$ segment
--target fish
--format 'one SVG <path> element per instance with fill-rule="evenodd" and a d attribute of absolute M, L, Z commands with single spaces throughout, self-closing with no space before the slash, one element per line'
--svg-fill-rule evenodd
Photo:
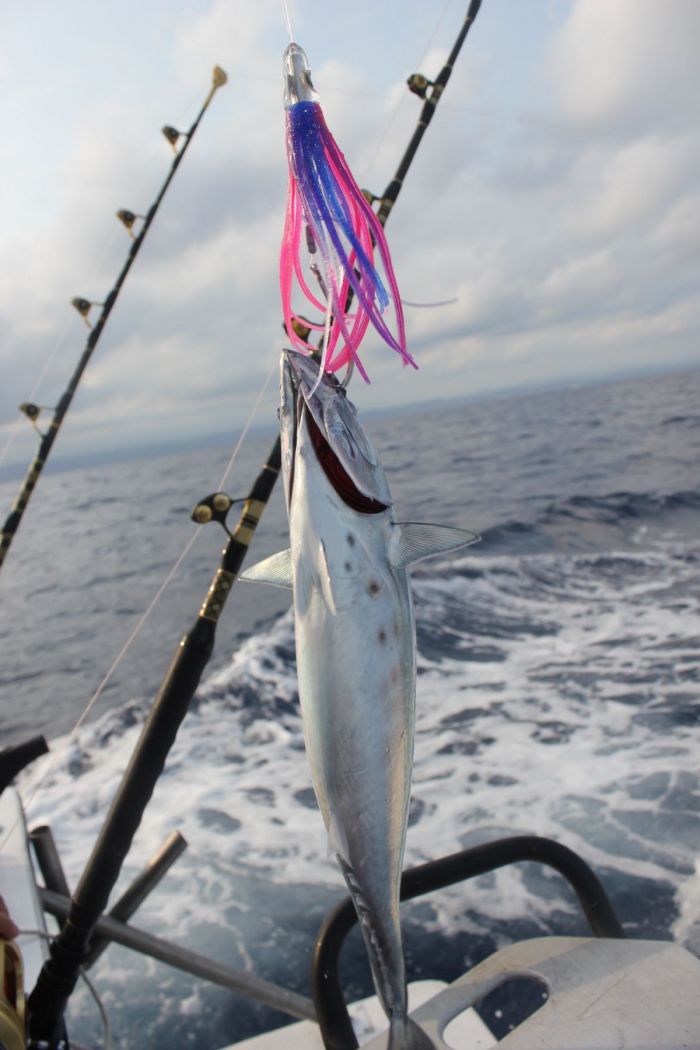
<path fill-rule="evenodd" d="M 431 1050 L 433 1043 L 407 1013 L 407 990 L 399 916 L 399 895 L 408 817 L 414 741 L 416 681 L 415 622 L 408 567 L 417 560 L 475 542 L 478 537 L 464 529 L 397 521 L 385 473 L 343 386 L 307 355 L 287 349 L 282 355 L 280 419 L 283 475 L 290 528 L 290 547 L 243 572 L 242 578 L 293 588 L 298 683 L 306 750 L 317 800 L 334 852 L 357 912 L 378 998 L 389 1020 L 389 1050 Z"/>

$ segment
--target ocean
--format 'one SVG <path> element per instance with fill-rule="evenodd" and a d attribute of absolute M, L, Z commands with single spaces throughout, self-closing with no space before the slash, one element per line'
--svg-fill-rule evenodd
<path fill-rule="evenodd" d="M 495 398 L 364 421 L 386 469 L 400 520 L 442 522 L 480 532 L 480 545 L 421 563 L 412 571 L 418 635 L 417 735 L 406 863 L 411 866 L 500 836 L 529 832 L 551 837 L 577 851 L 599 873 L 629 936 L 673 938 L 700 955 L 700 370 Z M 71 886 L 78 879 L 157 687 L 179 638 L 196 616 L 225 537 L 208 525 L 75 739 L 66 736 L 190 536 L 190 507 L 216 486 L 229 451 L 214 449 L 52 474 L 42 480 L 1 575 L 0 635 L 3 743 L 42 731 L 52 740 L 53 766 L 41 760 L 19 780 L 32 823 L 51 823 Z M 143 821 L 115 897 L 174 828 L 182 831 L 190 847 L 134 918 L 134 925 L 306 993 L 311 946 L 324 914 L 344 893 L 311 791 L 297 700 L 293 630 L 288 593 L 239 582 L 219 625 L 216 652 Z M 557 875 L 526 863 L 414 901 L 402 910 L 409 976 L 452 979 L 498 947 L 522 937 L 588 932 L 575 901 Z M 281 1015 L 111 946 L 92 973 L 113 1024 L 115 1046 L 213 1049 L 282 1021 Z M 281 485 L 266 509 L 250 561 L 287 546 Z M 70 1023 L 77 1043 L 100 1046 L 101 1026 L 91 997 L 82 989 L 71 1006 Z M 244 495 L 272 440 L 258 438 L 247 443 L 226 489 L 235 497 Z M 343 974 L 352 995 L 370 994 L 371 984 L 358 938 L 350 938 Z M 10 506 L 16 483 L 0 485 L 0 505 Z"/>

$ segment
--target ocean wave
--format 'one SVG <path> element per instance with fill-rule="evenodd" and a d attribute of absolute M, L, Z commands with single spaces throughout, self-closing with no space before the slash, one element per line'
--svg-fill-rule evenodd
<path fill-rule="evenodd" d="M 697 765 L 700 689 L 699 491 L 694 426 L 697 376 L 621 386 L 512 400 L 503 413 L 486 404 L 416 417 L 409 458 L 401 454 L 390 483 L 402 515 L 470 526 L 484 536 L 480 545 L 417 565 L 413 574 L 418 641 L 417 736 L 406 862 L 412 865 L 502 835 L 531 832 L 553 837 L 579 852 L 599 873 L 629 933 L 670 937 L 700 952 L 700 786 Z M 322 915 L 344 892 L 313 797 L 298 704 L 292 616 L 265 619 L 269 607 L 251 590 L 218 631 L 217 667 L 203 681 L 178 736 L 115 893 L 119 894 L 172 829 L 183 832 L 190 846 L 135 918 L 135 924 L 305 991 L 308 954 Z M 5 687 L 21 717 L 45 718 L 50 695 L 54 731 L 62 693 L 72 700 L 90 692 L 123 640 L 126 624 L 112 611 L 137 605 L 140 577 L 148 598 L 170 563 L 162 527 L 189 488 L 200 492 L 210 453 L 141 474 L 135 489 L 133 468 L 110 472 L 110 489 L 154 516 L 137 524 L 145 545 L 137 551 L 126 528 L 115 535 L 113 506 L 96 518 L 72 513 L 75 498 L 85 498 L 76 475 L 73 494 L 56 485 L 59 513 L 49 515 L 42 535 L 55 545 L 45 555 L 41 601 L 31 597 L 37 571 L 20 546 L 7 568 L 18 582 L 7 615 Z M 162 659 L 199 607 L 221 540 L 212 536 L 210 553 L 196 557 L 188 583 L 171 591 L 157 630 L 108 697 L 115 706 L 67 742 L 54 740 L 55 765 L 30 806 L 30 820 L 51 823 L 71 885 L 82 870 L 145 719 Z M 404 912 L 410 974 L 450 979 L 504 941 L 546 933 L 585 934 L 586 926 L 561 881 L 535 865 L 521 865 L 415 902 Z M 96 974 L 119 1033 L 114 1045 L 220 1045 L 270 1022 L 265 1011 L 110 948 Z M 257 538 L 263 555 L 286 545 L 284 507 L 270 503 Z M 406 449 L 406 420 L 381 423 L 387 448 Z M 79 997 L 76 1041 L 90 1043 L 92 1005 Z M 362 948 L 355 942 L 348 947 L 353 990 L 363 990 Z M 40 762 L 21 779 L 28 798 L 47 764 Z M 22 682 L 27 667 L 37 668 L 41 679 Z M 234 637 L 246 638 L 234 654 L 225 654 Z M 249 458 L 253 471 L 266 447 Z M 116 573 L 123 560 L 131 579 Z"/>
<path fill-rule="evenodd" d="M 617 542 L 638 543 L 649 539 L 646 533 L 652 529 L 651 539 L 656 538 L 660 529 L 676 529 L 680 537 L 695 529 L 700 505 L 700 490 L 689 489 L 664 493 L 617 491 L 599 495 L 581 494 L 551 501 L 539 500 L 531 520 L 510 519 L 484 529 L 481 534 L 481 543 L 476 553 L 536 554 L 564 548 L 572 549 L 605 550 Z"/>
<path fill-rule="evenodd" d="M 690 947 L 700 949 L 689 889 L 700 848 L 700 781 L 696 767 L 697 727 L 700 721 L 700 605 L 696 566 L 676 551 L 452 557 L 415 579 L 419 669 L 414 782 L 406 861 L 410 866 L 499 836 L 527 832 L 551 836 L 573 848 L 598 870 L 627 928 L 638 935 L 667 937 L 673 927 Z M 344 892 L 313 797 L 298 705 L 292 617 L 288 612 L 242 645 L 226 666 L 206 679 L 176 740 L 120 881 L 122 888 L 171 830 L 181 830 L 190 848 L 139 914 L 137 922 L 223 959 L 300 987 L 298 956 L 306 956 L 325 909 Z M 583 934 L 586 927 L 562 884 L 531 864 L 493 874 L 415 903 L 405 914 L 412 975 L 424 976 L 428 944 L 432 976 L 451 977 L 507 939 L 553 932 Z M 51 822 L 71 883 L 78 877 L 148 710 L 143 701 L 131 701 L 81 731 L 65 753 L 55 741 L 59 761 L 31 807 L 31 820 Z M 198 992 L 186 1018 L 160 1016 L 157 1030 L 202 1032 L 210 1014 L 220 1027 L 223 1004 L 208 992 Z M 256 1007 L 240 1005 L 238 1033 L 266 1023 Z M 148 1010 L 137 968 L 127 979 L 140 1016 Z M 362 948 L 352 948 L 353 989 L 363 991 Z M 114 981 L 114 949 L 96 977 L 110 989 Z M 27 793 L 43 767 L 39 764 L 23 778 Z M 81 1025 L 89 1014 L 89 1004 L 77 1001 Z"/>
<path fill-rule="evenodd" d="M 673 512 L 689 510 L 696 511 L 700 510 L 700 490 L 683 490 L 667 493 L 651 493 L 622 491 L 609 493 L 601 496 L 575 495 L 560 503 L 555 503 L 546 508 L 546 520 L 558 516 L 568 516 L 576 519 L 620 523 L 630 518 L 641 519 L 653 519 Z"/>
<path fill-rule="evenodd" d="M 610 808 L 610 790 L 640 806 L 638 762 L 643 754 L 646 779 L 668 771 L 665 757 L 659 765 L 652 758 L 661 734 L 674 755 L 674 777 L 696 776 L 686 735 L 700 715 L 697 638 L 700 634 L 700 594 L 687 589 L 696 567 L 679 557 L 623 554 L 611 557 L 615 572 L 602 572 L 600 555 L 482 559 L 477 575 L 471 558 L 456 559 L 449 577 L 420 578 L 415 584 L 418 641 L 419 709 L 414 822 L 422 826 L 421 844 L 408 849 L 413 861 L 458 848 L 464 833 L 479 826 L 481 812 L 500 814 L 499 825 L 517 828 L 526 812 L 527 823 L 555 834 L 573 826 L 558 819 L 555 804 L 567 782 L 586 784 L 597 807 Z M 309 775 L 305 765 L 296 681 L 292 621 L 289 612 L 242 645 L 229 664 L 205 680 L 171 754 L 153 823 L 163 835 L 171 822 L 184 819 L 195 842 L 274 873 L 271 857 L 284 856 L 288 878 L 337 880 L 325 854 L 325 838 L 319 825 L 309 837 Z M 32 809 L 48 807 L 53 823 L 69 838 L 73 866 L 85 855 L 84 842 L 96 831 L 98 813 L 111 795 L 148 705 L 132 700 L 80 732 Z M 81 793 L 95 801 L 94 824 L 73 823 L 74 806 Z M 666 795 L 669 808 L 688 815 L 689 779 Z M 691 862 L 693 836 L 682 849 L 686 869 Z M 456 815 L 451 797 L 467 811 L 478 798 L 477 810 Z M 239 823 L 233 833 L 231 825 L 211 813 L 227 813 Z M 561 777 L 560 789 L 548 789 L 547 768 L 554 784 Z M 264 832 L 267 818 L 275 829 L 269 840 Z M 616 865 L 612 843 L 605 864 Z M 576 823 L 585 847 L 584 819 Z M 196 814 L 207 814 L 201 829 Z M 685 585 L 682 602 L 675 592 Z"/>
<path fill-rule="evenodd" d="M 677 426 L 689 428 L 696 428 L 700 427 L 700 415 L 694 414 L 681 414 L 664 418 L 661 422 L 661 426 Z"/>

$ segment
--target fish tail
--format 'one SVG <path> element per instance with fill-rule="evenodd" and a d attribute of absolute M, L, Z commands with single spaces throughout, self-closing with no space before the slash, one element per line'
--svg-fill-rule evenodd
<path fill-rule="evenodd" d="M 404 1016 L 391 1018 L 387 1050 L 435 1050 L 435 1045 L 422 1029 L 410 1017 Z"/>

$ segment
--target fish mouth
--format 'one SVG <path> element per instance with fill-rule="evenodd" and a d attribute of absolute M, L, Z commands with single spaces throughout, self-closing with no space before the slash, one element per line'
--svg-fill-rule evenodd
<path fill-rule="evenodd" d="M 310 411 L 304 406 L 302 410 L 317 459 L 328 481 L 342 501 L 356 512 L 366 514 L 376 514 L 388 510 L 388 505 L 362 493 L 345 470 L 330 444 L 321 432 Z"/>
<path fill-rule="evenodd" d="M 282 360 L 282 405 L 280 414 L 285 460 L 288 505 L 290 505 L 294 479 L 294 470 L 301 427 L 305 424 L 317 461 L 329 483 L 340 499 L 358 514 L 376 514 L 386 511 L 391 505 L 391 497 L 376 454 L 357 420 L 356 409 L 335 377 L 324 372 L 318 383 L 319 365 L 309 357 L 294 351 L 284 350 Z"/>

